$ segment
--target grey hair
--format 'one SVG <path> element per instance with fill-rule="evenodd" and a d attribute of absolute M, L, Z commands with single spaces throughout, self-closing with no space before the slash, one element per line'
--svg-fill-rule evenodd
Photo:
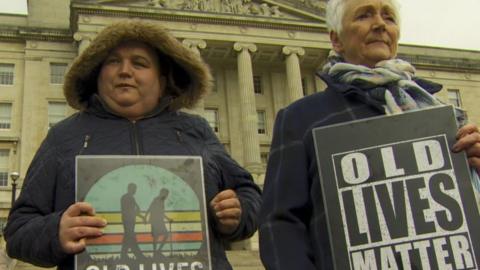
<path fill-rule="evenodd" d="M 342 24 L 343 18 L 345 14 L 345 7 L 348 0 L 329 0 L 326 7 L 326 22 L 329 32 L 333 31 L 337 33 L 341 33 L 343 25 Z M 396 0 L 385 0 L 390 2 L 393 8 L 393 10 L 397 23 L 400 27 L 400 3 Z"/>

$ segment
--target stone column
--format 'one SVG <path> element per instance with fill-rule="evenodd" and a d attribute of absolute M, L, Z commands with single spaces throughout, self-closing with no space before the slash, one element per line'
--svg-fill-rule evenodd
<path fill-rule="evenodd" d="M 76 32 L 73 36 L 74 40 L 78 42 L 79 43 L 78 50 L 78 55 L 80 55 L 90 44 L 93 39 L 93 35 L 92 35 L 88 33 L 80 32 Z"/>
<path fill-rule="evenodd" d="M 258 122 L 255 102 L 254 85 L 253 81 L 252 62 L 250 53 L 256 52 L 257 48 L 255 44 L 238 42 L 234 44 L 234 50 L 238 52 L 237 60 L 238 70 L 238 83 L 240 102 L 240 109 L 242 117 L 241 122 L 244 155 L 244 166 L 250 170 L 256 170 L 261 163 L 260 158 L 260 150 L 258 134 Z"/>
<path fill-rule="evenodd" d="M 303 56 L 305 54 L 305 50 L 301 47 L 297 47 L 285 46 L 281 51 L 286 55 L 285 64 L 286 64 L 287 82 L 286 100 L 287 104 L 291 103 L 303 97 L 303 91 L 301 73 L 300 65 L 299 60 L 299 56 Z"/>
<path fill-rule="evenodd" d="M 184 39 L 182 42 L 183 45 L 199 56 L 201 55 L 200 50 L 201 49 L 205 49 L 207 45 L 205 41 L 204 40 L 196 39 Z M 205 106 L 204 98 L 200 99 L 192 110 L 191 112 L 200 115 L 204 116 L 204 112 Z"/>

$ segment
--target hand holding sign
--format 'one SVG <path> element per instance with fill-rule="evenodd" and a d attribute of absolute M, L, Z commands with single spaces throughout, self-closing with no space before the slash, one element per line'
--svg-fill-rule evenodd
<path fill-rule="evenodd" d="M 63 251 L 69 254 L 75 254 L 84 250 L 86 245 L 85 240 L 87 238 L 94 237 L 98 237 L 102 235 L 102 228 L 106 226 L 106 221 L 99 217 L 95 217 L 95 210 L 89 203 L 79 202 L 70 206 L 63 214 L 60 221 L 59 230 L 59 238 Z"/>
<path fill-rule="evenodd" d="M 240 202 L 234 190 L 229 189 L 218 193 L 210 203 L 211 207 L 214 211 L 217 221 L 218 227 L 220 232 L 224 234 L 230 234 L 234 232 L 237 228 L 240 222 L 241 215 L 242 211 Z"/>
<path fill-rule="evenodd" d="M 455 152 L 459 152 L 465 150 L 467 155 L 470 166 L 474 167 L 480 174 L 480 134 L 479 130 L 477 126 L 473 124 L 467 124 L 458 130 L 456 137 L 458 141 L 451 149 Z"/>

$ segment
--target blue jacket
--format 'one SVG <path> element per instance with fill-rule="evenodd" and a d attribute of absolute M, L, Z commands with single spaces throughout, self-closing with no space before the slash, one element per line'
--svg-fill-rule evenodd
<path fill-rule="evenodd" d="M 327 90 L 303 98 L 282 109 L 277 115 L 272 143 L 265 180 L 259 230 L 261 259 L 267 269 L 284 270 L 299 269 L 303 270 L 324 269 L 329 270 L 333 268 L 329 237 L 318 172 L 312 132 L 313 128 L 376 116 L 384 114 L 382 102 L 371 97 L 358 88 L 333 81 L 328 75 L 320 75 L 327 84 Z M 428 91 L 434 92 L 439 90 L 441 86 L 421 80 L 416 81 Z"/>
<path fill-rule="evenodd" d="M 58 234 L 59 222 L 62 214 L 75 200 L 75 155 L 200 155 L 203 159 L 205 184 L 207 204 L 220 190 L 231 189 L 236 191 L 242 206 L 242 218 L 238 230 L 230 235 L 222 235 L 216 230 L 212 215 L 209 211 L 210 243 L 213 269 L 231 269 L 224 250 L 224 244 L 231 240 L 243 239 L 252 235 L 257 228 L 257 215 L 260 207 L 261 195 L 250 174 L 230 158 L 205 120 L 199 117 L 165 109 L 170 101 L 165 97 L 156 111 L 146 118 L 133 122 L 109 113 L 97 98 L 93 98 L 92 103 L 86 111 L 78 113 L 52 127 L 33 160 L 27 173 L 21 193 L 10 213 L 5 233 L 8 255 L 39 266 L 51 267 L 56 266 L 60 269 L 73 269 L 73 257 L 61 251 Z"/>

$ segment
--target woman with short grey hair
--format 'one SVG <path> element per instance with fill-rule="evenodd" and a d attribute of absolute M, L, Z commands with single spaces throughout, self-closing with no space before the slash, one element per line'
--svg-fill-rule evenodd
<path fill-rule="evenodd" d="M 333 31 L 337 33 L 340 33 L 342 29 L 342 20 L 345 14 L 345 7 L 348 0 L 331 0 L 327 2 L 326 11 L 326 20 L 328 31 Z M 400 3 L 396 0 L 390 0 L 391 7 L 394 14 L 397 19 L 397 25 L 400 25 Z"/>
<path fill-rule="evenodd" d="M 409 63 L 397 58 L 398 41 L 400 36 L 399 11 L 398 3 L 394 0 L 332 0 L 328 2 L 326 18 L 333 50 L 330 54 L 319 77 L 328 84 L 325 90 L 303 98 L 279 111 L 277 115 L 265 180 L 259 230 L 261 259 L 267 270 L 283 270 L 299 269 L 303 270 L 334 269 L 331 247 L 336 244 L 330 242 L 313 138 L 312 129 L 387 114 L 395 114 L 441 104 L 432 94 L 441 90 L 442 86 L 436 83 L 424 80 L 415 76 L 415 68 Z M 465 151 L 472 169 L 480 172 L 480 136 L 477 126 L 468 124 L 460 128 L 457 134 L 457 141 L 451 150 L 455 152 Z M 462 126 L 465 119 L 462 111 L 457 110 L 458 125 Z M 366 261 L 363 269 L 370 269 Z"/>

